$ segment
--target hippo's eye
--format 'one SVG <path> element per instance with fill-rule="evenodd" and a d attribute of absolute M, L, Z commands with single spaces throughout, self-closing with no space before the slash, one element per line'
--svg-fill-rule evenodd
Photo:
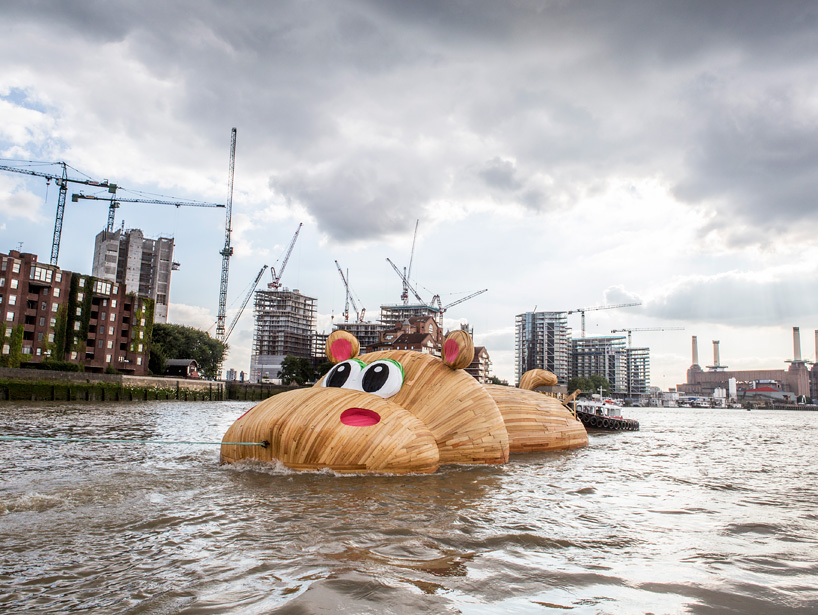
<path fill-rule="evenodd" d="M 359 389 L 360 378 L 363 362 L 356 359 L 351 359 L 338 364 L 329 371 L 322 382 L 322 387 L 329 387 Z"/>
<path fill-rule="evenodd" d="M 393 396 L 401 389 L 404 378 L 403 368 L 399 363 L 393 360 L 388 359 L 376 361 L 367 366 L 362 372 L 361 387 L 363 391 L 377 395 L 381 397 L 386 398 Z"/>

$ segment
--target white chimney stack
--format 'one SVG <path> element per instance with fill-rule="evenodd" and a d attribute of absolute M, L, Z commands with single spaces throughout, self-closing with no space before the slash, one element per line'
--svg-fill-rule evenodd
<path fill-rule="evenodd" d="M 697 336 L 692 336 L 692 365 L 698 365 L 698 353 L 697 340 Z M 818 331 L 816 331 L 816 351 L 818 354 Z"/>
<path fill-rule="evenodd" d="M 799 327 L 793 327 L 793 336 L 794 354 L 793 361 L 801 361 L 801 355 L 800 332 Z"/>

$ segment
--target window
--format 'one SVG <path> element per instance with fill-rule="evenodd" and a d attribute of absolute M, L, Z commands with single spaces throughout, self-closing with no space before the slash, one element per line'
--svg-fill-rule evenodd
<path fill-rule="evenodd" d="M 117 300 L 116 299 L 112 299 L 111 303 L 111 307 L 114 308 L 116 308 L 117 304 Z"/>
<path fill-rule="evenodd" d="M 109 282 L 101 280 L 97 280 L 94 284 L 93 291 L 98 294 L 102 294 L 109 295 L 111 292 L 112 284 Z M 107 305 L 107 300 L 104 300 L 103 305 Z"/>
<path fill-rule="evenodd" d="M 109 335 L 114 335 L 115 331 L 114 327 L 112 326 L 110 326 L 109 329 Z"/>
<path fill-rule="evenodd" d="M 109 354 L 107 355 L 106 356 L 106 361 L 107 363 L 111 363 L 112 356 L 113 355 Z"/>
<path fill-rule="evenodd" d="M 106 307 L 108 305 L 108 301 L 107 299 L 103 299 L 102 304 L 103 307 Z"/>
<path fill-rule="evenodd" d="M 42 349 L 38 347 L 36 350 L 36 355 L 39 356 L 42 354 Z"/>
<path fill-rule="evenodd" d="M 36 266 L 31 269 L 30 275 L 30 279 L 46 282 L 51 282 L 53 271 L 49 269 L 42 267 Z"/>
<path fill-rule="evenodd" d="M 74 324 L 74 329 L 75 331 L 79 331 L 80 327 L 80 323 L 79 321 L 75 321 Z"/>
<path fill-rule="evenodd" d="M 37 335 L 37 340 L 38 342 L 42 342 L 43 340 L 43 333 L 41 332 L 40 331 Z"/>
<path fill-rule="evenodd" d="M 113 312 L 111 312 L 109 316 L 109 321 L 111 322 L 115 322 L 116 320 L 116 314 Z"/>
<path fill-rule="evenodd" d="M 76 360 L 77 358 L 77 353 L 76 351 L 72 351 L 70 355 L 71 360 Z"/>
<path fill-rule="evenodd" d="M 104 341 L 103 339 L 99 339 L 97 345 L 98 349 L 99 347 L 100 349 L 104 347 Z"/>
<path fill-rule="evenodd" d="M 140 324 L 141 326 L 145 326 L 146 322 L 144 318 L 142 318 Z"/>
<path fill-rule="evenodd" d="M 80 288 L 84 288 L 85 286 L 85 278 L 82 278 L 82 276 L 79 280 L 79 286 Z"/>
<path fill-rule="evenodd" d="M 114 348 L 113 347 L 113 341 L 111 340 L 109 340 L 107 344 L 107 348 L 110 349 Z"/>
<path fill-rule="evenodd" d="M 5 285 L 5 277 L 0 277 L 0 287 L 6 286 Z"/>
<path fill-rule="evenodd" d="M 0 265 L 0 270 L 5 271 L 7 267 L 7 259 L 3 258 Z"/>
<path fill-rule="evenodd" d="M 56 303 L 52 303 L 52 312 L 56 312 L 58 309 L 58 304 Z"/>
<path fill-rule="evenodd" d="M 44 317 L 40 317 L 39 320 L 39 324 L 41 327 L 45 326 L 45 319 Z"/>
<path fill-rule="evenodd" d="M 107 313 L 102 311 L 100 319 L 101 321 L 105 321 L 107 316 Z"/>
<path fill-rule="evenodd" d="M 139 339 L 144 339 L 144 332 L 140 330 L 139 333 Z"/>
<path fill-rule="evenodd" d="M 44 311 L 48 309 L 48 302 L 42 302 L 41 305 L 41 310 L 43 310 Z"/>
<path fill-rule="evenodd" d="M 77 307 L 76 310 L 76 315 L 79 316 L 80 316 L 82 312 L 81 307 Z"/>
<path fill-rule="evenodd" d="M 20 263 L 18 262 L 14 262 L 12 268 L 13 273 L 19 273 L 20 269 Z"/>
<path fill-rule="evenodd" d="M 10 295 L 8 298 L 8 304 L 11 305 L 16 305 L 17 296 L 15 295 Z"/>
<path fill-rule="evenodd" d="M 105 331 L 105 327 L 104 325 L 100 325 L 98 331 L 100 335 L 104 335 Z"/>
<path fill-rule="evenodd" d="M 55 288 L 54 291 L 53 296 L 55 297 L 59 297 L 60 295 L 60 288 Z"/>
<path fill-rule="evenodd" d="M 61 282 L 62 274 L 61 272 L 57 272 L 55 277 L 55 281 L 57 282 Z"/>
<path fill-rule="evenodd" d="M 142 357 L 137 357 L 137 365 L 142 365 Z"/>
<path fill-rule="evenodd" d="M 80 292 L 79 292 L 77 296 L 77 301 L 82 302 L 84 298 L 84 293 Z"/>
<path fill-rule="evenodd" d="M 10 345 L 8 344 L 4 344 L 2 349 L 2 353 L 5 355 L 11 354 L 10 353 Z"/>
<path fill-rule="evenodd" d="M 54 341 L 54 333 L 49 333 L 48 337 L 48 341 L 49 343 L 53 343 Z"/>
<path fill-rule="evenodd" d="M 113 294 L 118 294 L 118 285 L 114 285 L 112 289 Z"/>
<path fill-rule="evenodd" d="M 48 296 L 49 292 L 49 288 L 45 287 L 47 288 L 43 288 L 43 292 L 41 293 L 45 296 Z"/>
<path fill-rule="evenodd" d="M 138 352 L 143 352 L 143 344 L 140 343 L 138 346 Z"/>
<path fill-rule="evenodd" d="M 17 289 L 18 287 L 19 281 L 16 279 L 12 279 L 10 282 L 10 288 L 13 289 Z"/>

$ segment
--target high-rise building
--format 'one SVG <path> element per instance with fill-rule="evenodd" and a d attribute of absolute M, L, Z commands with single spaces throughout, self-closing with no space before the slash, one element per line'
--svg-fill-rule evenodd
<path fill-rule="evenodd" d="M 161 237 L 155 240 L 145 238 L 140 229 L 121 229 L 113 232 L 103 230 L 96 237 L 92 272 L 93 276 L 125 285 L 126 292 L 153 299 L 155 303 L 154 322 L 167 323 L 169 291 L 171 272 L 175 267 L 172 259 L 174 244 L 173 238 Z"/>
<path fill-rule="evenodd" d="M 0 363 L 14 367 L 23 362 L 39 363 L 45 360 L 67 361 L 83 365 L 85 371 L 97 373 L 112 369 L 124 374 L 143 375 L 147 373 L 154 302 L 149 298 L 135 297 L 126 292 L 124 285 L 60 269 L 56 266 L 38 262 L 36 255 L 12 250 L 7 254 L 0 254 L 0 306 L 3 316 L 0 325 Z"/>
<path fill-rule="evenodd" d="M 612 393 L 622 395 L 627 394 L 628 378 L 628 352 L 625 346 L 625 337 L 619 336 L 601 336 L 599 337 L 585 337 L 572 340 L 571 365 L 571 376 L 587 378 L 594 375 L 604 376 L 610 384 Z"/>
<path fill-rule="evenodd" d="M 532 369 L 544 369 L 556 374 L 559 385 L 566 385 L 569 378 L 571 341 L 571 333 L 567 323 L 567 312 L 528 312 L 515 316 L 515 377 L 517 384 L 525 372 Z"/>
<path fill-rule="evenodd" d="M 289 355 L 312 359 L 314 354 L 320 343 L 316 335 L 316 316 L 315 299 L 301 294 L 299 290 L 281 289 L 283 290 L 259 290 L 255 292 L 254 307 L 254 325 L 253 348 L 251 357 L 250 382 L 265 382 L 278 380 L 284 358 Z"/>
<path fill-rule="evenodd" d="M 650 349 L 646 347 L 640 348 L 627 348 L 627 382 L 626 393 L 628 397 L 647 397 L 650 393 Z"/>

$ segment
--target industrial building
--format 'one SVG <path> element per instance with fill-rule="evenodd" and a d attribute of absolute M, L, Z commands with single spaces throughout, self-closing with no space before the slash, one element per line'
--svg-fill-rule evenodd
<path fill-rule="evenodd" d="M 179 266 L 173 262 L 174 239 L 165 237 L 161 237 L 155 240 L 145 238 L 141 229 L 121 229 L 116 231 L 103 230 L 96 236 L 93 261 L 92 275 L 125 286 L 125 292 L 155 300 L 154 321 L 160 323 L 167 323 L 171 271 Z"/>
<path fill-rule="evenodd" d="M 2 349 L 0 355 L 3 364 L 14 367 L 23 362 L 38 363 L 48 359 L 77 363 L 89 372 L 103 372 L 110 369 L 127 374 L 144 376 L 147 372 L 154 302 L 150 299 L 129 294 L 124 285 L 60 269 L 56 266 L 38 262 L 37 255 L 12 250 L 7 254 L 0 254 L 0 301 Z"/>
<path fill-rule="evenodd" d="M 528 312 L 515 316 L 515 381 L 519 383 L 520 379 L 525 372 L 534 369 L 545 369 L 557 375 L 558 384 L 565 386 L 570 376 L 571 331 L 567 326 L 567 312 Z"/>
<path fill-rule="evenodd" d="M 320 344 L 315 332 L 316 326 L 316 315 L 315 298 L 302 295 L 298 289 L 290 290 L 285 288 L 280 290 L 259 290 L 255 292 L 254 309 L 254 330 L 250 372 L 250 382 L 266 382 L 278 380 L 284 358 L 289 355 L 311 359 L 317 355 Z"/>
<path fill-rule="evenodd" d="M 798 327 L 793 327 L 793 358 L 787 361 L 791 365 L 786 369 L 745 370 L 729 370 L 727 365 L 722 365 L 720 361 L 719 340 L 713 340 L 713 365 L 707 367 L 707 372 L 699 365 L 697 337 L 692 336 L 692 364 L 687 371 L 687 382 L 676 386 L 679 393 L 712 397 L 717 389 L 728 391 L 731 396 L 736 394 L 740 399 L 745 391 L 757 390 L 760 384 L 785 394 L 784 398 L 794 402 L 796 397 L 811 396 L 810 384 L 812 375 L 807 366 L 808 361 L 801 358 L 800 331 Z"/>

